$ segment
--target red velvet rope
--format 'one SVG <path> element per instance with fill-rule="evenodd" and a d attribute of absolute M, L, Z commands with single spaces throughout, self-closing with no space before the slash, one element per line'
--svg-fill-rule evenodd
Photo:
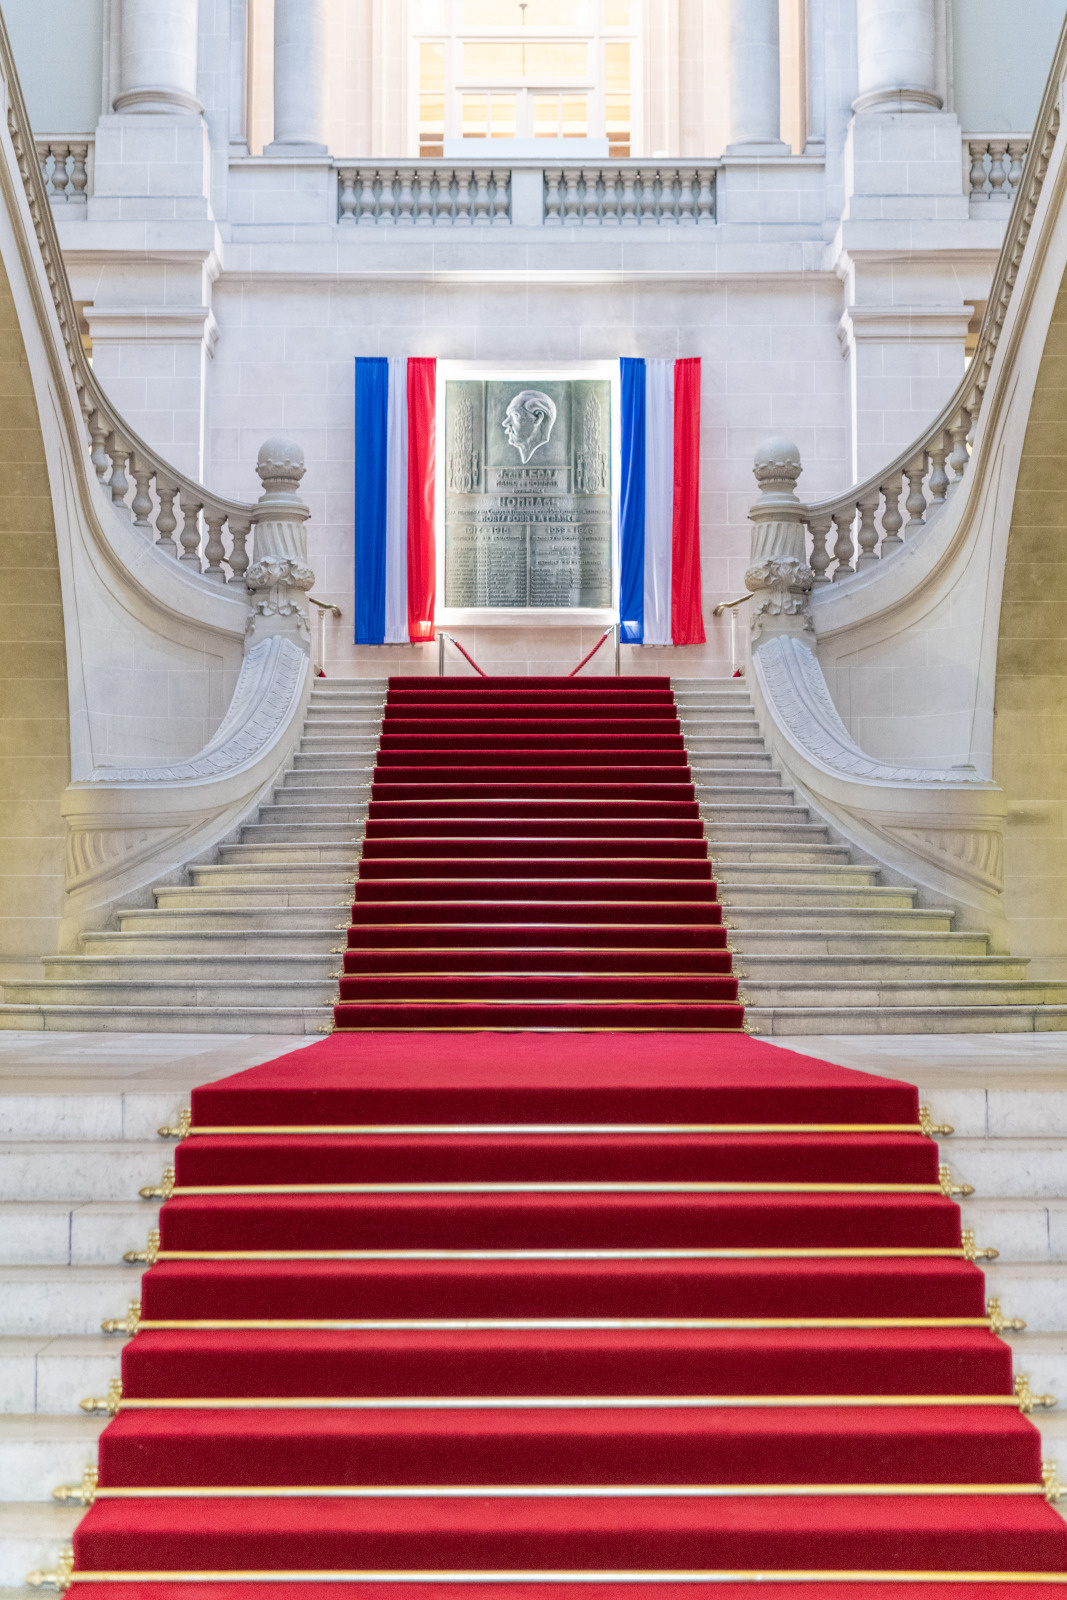
<path fill-rule="evenodd" d="M 567 676 L 571 677 L 575 676 L 600 648 L 613 631 L 613 626 L 608 628 L 594 646 L 582 659 L 578 664 Z"/>
<path fill-rule="evenodd" d="M 460 642 L 451 635 L 445 635 L 454 645 L 479 675 L 487 678 L 488 674 L 480 668 L 473 658 Z"/>

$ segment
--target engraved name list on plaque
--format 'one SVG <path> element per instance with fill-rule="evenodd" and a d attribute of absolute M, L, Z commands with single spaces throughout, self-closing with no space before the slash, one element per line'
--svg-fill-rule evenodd
<path fill-rule="evenodd" d="M 445 399 L 445 606 L 452 607 L 606 608 L 612 604 L 610 384 L 603 380 L 448 380 Z"/>

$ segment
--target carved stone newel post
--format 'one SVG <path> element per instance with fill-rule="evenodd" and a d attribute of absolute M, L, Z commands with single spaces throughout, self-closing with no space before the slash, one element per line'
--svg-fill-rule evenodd
<path fill-rule="evenodd" d="M 286 635 L 309 653 L 310 633 L 306 595 L 316 578 L 308 566 L 305 524 L 311 512 L 296 492 L 305 472 L 303 452 L 295 442 L 272 437 L 259 450 L 257 470 L 265 491 L 253 510 L 254 544 L 253 562 L 244 576 L 251 602 L 246 649 L 272 635 Z"/>
<path fill-rule="evenodd" d="M 786 633 L 801 636 L 811 631 L 810 597 L 815 575 L 807 562 L 806 513 L 794 490 L 802 469 L 799 449 L 784 437 L 770 437 L 757 448 L 753 472 L 760 487 L 760 497 L 748 513 L 752 524 L 750 562 L 745 578 L 747 588 L 756 595 L 751 614 L 753 641 Z"/>

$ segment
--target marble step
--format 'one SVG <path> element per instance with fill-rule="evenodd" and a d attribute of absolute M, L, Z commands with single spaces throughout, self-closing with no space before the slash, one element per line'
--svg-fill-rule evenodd
<path fill-rule="evenodd" d="M 1052 1199 L 1067 1192 L 1067 1165 L 1062 1137 L 1019 1136 L 1003 1135 L 995 1139 L 963 1137 L 957 1135 L 950 1140 L 952 1167 L 985 1198 L 995 1195 L 1004 1197 Z M 1067 1008 L 1059 1006 L 1055 1008 L 1062 1014 Z"/>
<path fill-rule="evenodd" d="M 276 791 L 274 800 L 264 804 L 259 810 L 260 826 L 265 823 L 283 826 L 320 829 L 324 827 L 340 830 L 336 837 L 350 837 L 354 829 L 363 825 L 367 819 L 368 802 L 332 805 L 295 799 L 285 800 L 278 798 L 284 791 Z M 250 829 L 246 829 L 243 836 L 251 840 Z"/>
<path fill-rule="evenodd" d="M 0 1335 L 26 1337 L 43 1336 L 100 1335 L 102 1320 L 124 1316 L 129 1301 L 138 1299 L 140 1280 L 138 1271 L 121 1263 L 114 1265 L 94 1265 L 59 1267 L 43 1265 L 7 1265 L 0 1267 Z"/>
<path fill-rule="evenodd" d="M 332 1032 L 333 1007 L 294 1009 L 281 1007 L 263 1008 L 167 1008 L 77 1005 L 61 1006 L 49 1004 L 45 1006 L 0 1005 L 0 1030 L 34 1030 L 137 1033 L 311 1035 Z"/>
<path fill-rule="evenodd" d="M 341 771 L 352 774 L 374 765 L 377 757 L 378 743 L 369 741 L 354 748 L 350 756 L 342 756 L 333 752 L 313 753 L 298 751 L 294 754 L 292 772 L 309 774 L 320 771 Z"/>
<path fill-rule="evenodd" d="M 280 796 L 321 794 L 324 799 L 335 799 L 359 793 L 368 795 L 376 764 L 373 758 L 358 765 L 345 768 L 335 764 L 331 767 L 308 771 L 303 769 L 289 771 L 274 792 L 275 798 Z"/>
<path fill-rule="evenodd" d="M 752 808 L 724 809 L 725 814 L 719 816 L 719 808 L 702 801 L 699 812 L 714 860 L 720 838 L 734 844 L 746 844 L 753 849 L 768 845 L 804 847 L 810 844 L 829 848 L 829 827 L 824 823 L 810 821 L 810 814 L 803 807 L 795 807 L 787 814 L 780 808 L 773 815 L 774 821 L 762 820 L 768 813 L 756 813 L 760 820 L 755 820 Z"/>
<path fill-rule="evenodd" d="M 811 842 L 770 841 L 750 842 L 745 840 L 712 838 L 706 828 L 713 867 L 776 866 L 807 865 L 824 863 L 830 866 L 847 866 L 851 864 L 850 850 L 844 846 Z"/>
<path fill-rule="evenodd" d="M 734 969 L 744 979 L 746 991 L 751 995 L 762 994 L 765 986 L 794 982 L 831 982 L 879 985 L 886 982 L 986 981 L 996 983 L 1026 978 L 1028 962 L 1005 956 L 939 954 L 844 954 L 830 958 L 823 954 L 775 955 L 746 952 L 735 957 Z"/>
<path fill-rule="evenodd" d="M 305 984 L 326 983 L 339 968 L 338 955 L 293 953 L 288 950 L 253 954 L 233 955 L 207 951 L 198 955 L 191 951 L 180 955 L 126 954 L 125 946 L 131 936 L 117 935 L 112 954 L 73 955 L 44 958 L 47 979 L 78 981 L 105 979 L 113 982 L 170 980 L 203 983 L 291 982 L 300 980 Z"/>
<path fill-rule="evenodd" d="M 198 888 L 259 887 L 264 884 L 279 885 L 301 884 L 338 888 L 350 886 L 357 876 L 359 861 L 358 856 L 345 863 L 331 862 L 274 862 L 260 863 L 226 862 L 190 867 L 189 872 L 192 885 Z"/>
<path fill-rule="evenodd" d="M 119 1337 L 97 1333 L 78 1336 L 0 1337 L 0 1412 L 6 1414 L 38 1413 L 79 1416 L 78 1403 L 84 1397 L 105 1395 L 111 1379 L 120 1377 L 121 1350 L 126 1341 Z"/>
<path fill-rule="evenodd" d="M 858 953 L 871 958 L 883 955 L 905 955 L 918 960 L 929 954 L 983 956 L 988 952 L 988 941 L 983 934 L 966 932 L 926 931 L 911 924 L 909 913 L 889 928 L 858 928 L 846 931 L 815 927 L 783 929 L 764 922 L 745 929 L 743 939 L 736 938 L 731 925 L 731 942 L 737 950 L 742 967 L 752 954 L 801 956 L 809 960 L 819 956 L 848 957 Z"/>
<path fill-rule="evenodd" d="M 828 825 L 813 821 L 810 810 L 803 805 L 791 803 L 791 791 L 781 791 L 782 800 L 770 799 L 772 791 L 758 790 L 749 791 L 755 798 L 748 804 L 726 803 L 717 798 L 718 790 L 697 786 L 696 796 L 702 821 L 713 828 L 729 828 L 732 837 L 740 831 L 757 838 L 759 828 L 787 829 L 800 828 L 813 830 L 813 836 L 828 838 Z M 789 839 L 790 833 L 772 833 L 771 838 Z"/>
<path fill-rule="evenodd" d="M 751 887 L 767 887 L 773 885 L 798 885 L 805 884 L 824 885 L 828 888 L 846 886 L 874 886 L 879 873 L 876 867 L 850 863 L 800 862 L 740 862 L 724 857 L 716 850 L 717 861 L 713 865 L 713 873 L 722 890 L 744 893 Z"/>
<path fill-rule="evenodd" d="M 138 1199 L 76 1203 L 64 1200 L 34 1201 L 22 1199 L 0 1202 L 0 1265 L 116 1265 L 127 1250 L 143 1248 L 149 1228 L 155 1226 L 159 1208 Z"/>
<path fill-rule="evenodd" d="M 174 931 L 201 932 L 224 930 L 245 933 L 270 930 L 291 930 L 293 934 L 336 932 L 349 924 L 346 916 L 342 923 L 340 913 L 349 908 L 349 901 L 316 906 L 284 905 L 279 904 L 269 907 L 165 908 L 121 908 L 117 914 L 122 932 Z"/>
<path fill-rule="evenodd" d="M 1014 1372 L 1027 1374 L 1033 1393 L 1051 1393 L 1058 1401 L 1057 1411 L 1042 1414 L 1046 1421 L 1067 1422 L 1067 1331 L 1056 1333 L 1041 1333 L 1028 1328 L 1022 1332 L 1004 1333 L 1003 1338 L 1011 1346 Z M 1062 1428 L 1057 1431 L 1062 1439 Z"/>
<path fill-rule="evenodd" d="M 740 784 L 747 788 L 776 788 L 782 786 L 782 774 L 769 766 L 763 768 L 750 764 L 721 765 L 711 764 L 715 758 L 699 758 L 690 753 L 689 763 L 691 775 L 694 783 L 703 787 L 724 785 L 730 787 Z"/>
<path fill-rule="evenodd" d="M 747 770 L 779 771 L 772 767 L 770 756 L 761 745 L 738 749 L 722 749 L 700 741 L 686 740 L 686 753 L 692 765 L 705 763 L 714 765 L 717 769 L 727 771 L 741 767 Z"/>
<path fill-rule="evenodd" d="M 1061 1262 L 1010 1262 L 1002 1259 L 984 1265 L 988 1295 L 999 1297 L 1006 1316 L 1024 1318 L 1028 1331 L 1037 1334 L 1062 1333 L 1067 1327 L 1067 1276 Z M 1062 1146 L 1060 1156 L 1062 1168 Z"/>
<path fill-rule="evenodd" d="M 746 936 L 749 929 L 796 933 L 851 930 L 860 931 L 883 931 L 950 932 L 954 913 L 938 909 L 909 906 L 851 905 L 847 903 L 834 903 L 832 896 L 796 903 L 801 891 L 780 891 L 780 896 L 770 904 L 747 898 L 743 901 L 731 901 L 726 908 L 725 919 L 730 929 Z M 740 948 L 744 949 L 744 940 L 740 939 Z"/>
<path fill-rule="evenodd" d="M 199 928 L 183 923 L 177 927 L 148 927 L 139 931 L 86 933 L 81 936 L 83 952 L 88 955 L 201 956 L 214 963 L 229 956 L 259 955 L 285 958 L 291 951 L 297 955 L 327 957 L 343 946 L 338 927 L 332 924 L 317 928 L 294 928 L 286 925 L 265 928 L 231 927 L 223 925 Z"/>
<path fill-rule="evenodd" d="M 745 1019 L 755 1034 L 780 1035 L 902 1034 L 1056 1032 L 1067 1030 L 1067 1007 L 989 1006 L 925 1007 L 920 1004 L 896 1008 L 800 1007 L 747 1007 Z"/>
<path fill-rule="evenodd" d="M 98 1438 L 108 1419 L 75 1414 L 50 1415 L 40 1412 L 25 1414 L 0 1414 L 0 1502 L 52 1502 L 52 1489 L 63 1483 L 79 1483 L 85 1467 L 96 1463 Z"/>
<path fill-rule="evenodd" d="M 265 875 L 247 885 L 228 883 L 186 886 L 167 886 L 154 892 L 159 910 L 241 909 L 314 907 L 321 909 L 351 905 L 352 900 L 352 880 L 337 877 L 309 883 L 298 881 L 275 881 L 272 875 Z"/>
<path fill-rule="evenodd" d="M 260 846 L 269 844 L 350 845 L 363 837 L 366 812 L 365 807 L 357 820 L 340 823 L 317 823 L 310 825 L 281 819 L 247 824 L 242 829 L 241 840 L 246 844 Z"/>
<path fill-rule="evenodd" d="M 257 1003 L 290 1010 L 331 1008 L 338 999 L 338 983 L 332 975 L 306 981 L 277 979 L 235 979 L 227 982 L 207 970 L 201 977 L 173 981 L 156 974 L 139 974 L 116 979 L 73 978 L 4 984 L 4 1003 L 13 1006 L 84 1006 L 206 1008 L 245 1008 Z"/>
<path fill-rule="evenodd" d="M 219 864 L 230 866 L 273 866 L 286 867 L 304 864 L 330 866 L 355 873 L 359 863 L 363 833 L 360 829 L 357 842 L 325 843 L 316 842 L 263 844 L 241 843 L 221 846 L 219 852 Z"/>
<path fill-rule="evenodd" d="M 1067 1275 L 1067 1199 L 1061 1195 L 1047 1198 L 990 1196 L 976 1195 L 965 1200 L 964 1224 L 975 1231 L 979 1246 L 996 1248 L 1005 1262 L 1058 1262 Z M 959 1163 L 953 1159 L 953 1146 L 961 1141 L 949 1139 L 942 1148 L 942 1154 L 956 1170 Z M 1067 1405 L 1067 1389 L 1062 1397 Z"/>
<path fill-rule="evenodd" d="M 794 908 L 869 908 L 874 910 L 895 909 L 932 909 L 935 915 L 948 916 L 952 914 L 947 908 L 915 908 L 914 903 L 918 890 L 901 886 L 828 882 L 823 874 L 818 880 L 810 883 L 787 881 L 746 881 L 720 884 L 719 898 L 731 914 L 726 920 L 732 920 L 732 910 L 742 905 L 746 908 L 773 906 L 785 915 Z"/>
<path fill-rule="evenodd" d="M 53 1570 L 55 1560 L 61 1549 L 69 1545 L 74 1529 L 84 1513 L 83 1507 L 29 1502 L 13 1502 L 0 1506 L 0 1586 L 9 1587 L 22 1598 L 31 1592 L 25 1586 L 26 1574 L 32 1570 Z"/>
<path fill-rule="evenodd" d="M 1021 980 L 959 979 L 951 977 L 898 980 L 846 981 L 837 976 L 816 980 L 771 982 L 751 974 L 741 982 L 745 1003 L 757 1008 L 798 1007 L 846 1007 L 877 1008 L 957 1006 L 1014 1006 L 1067 1005 L 1067 986 Z"/>
<path fill-rule="evenodd" d="M 165 1160 L 167 1145 L 159 1138 L 140 1140 L 71 1139 L 67 1138 L 5 1140 L 0 1146 L 0 1202 L 29 1202 L 59 1199 L 72 1202 L 115 1201 L 131 1203 L 137 1199 L 140 1186 L 155 1183 Z M 144 1202 L 146 1217 L 150 1208 Z"/>

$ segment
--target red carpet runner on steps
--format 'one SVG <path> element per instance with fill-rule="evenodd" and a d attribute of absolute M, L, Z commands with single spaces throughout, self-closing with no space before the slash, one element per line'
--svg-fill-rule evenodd
<path fill-rule="evenodd" d="M 704 1029 L 741 1027 L 742 1011 L 669 679 L 462 678 L 391 678 L 336 1016 L 338 1028 Z"/>
<path fill-rule="evenodd" d="M 177 1147 L 175 1191 L 162 1207 L 160 1257 L 143 1278 L 140 1329 L 124 1349 L 122 1407 L 101 1438 L 99 1496 L 76 1532 L 75 1600 L 278 1600 L 323 1580 L 341 1600 L 588 1600 L 588 1596 L 752 1596 L 754 1579 L 794 1574 L 759 1590 L 783 1600 L 868 1600 L 887 1589 L 904 1600 L 1067 1595 L 1067 1527 L 1042 1494 L 1039 1436 L 1013 1400 L 1010 1349 L 989 1330 L 982 1273 L 962 1253 L 959 1207 L 940 1191 L 937 1146 L 919 1130 L 913 1088 L 821 1063 L 737 1034 L 406 1034 L 340 1035 L 195 1092 L 192 1130 Z"/>

